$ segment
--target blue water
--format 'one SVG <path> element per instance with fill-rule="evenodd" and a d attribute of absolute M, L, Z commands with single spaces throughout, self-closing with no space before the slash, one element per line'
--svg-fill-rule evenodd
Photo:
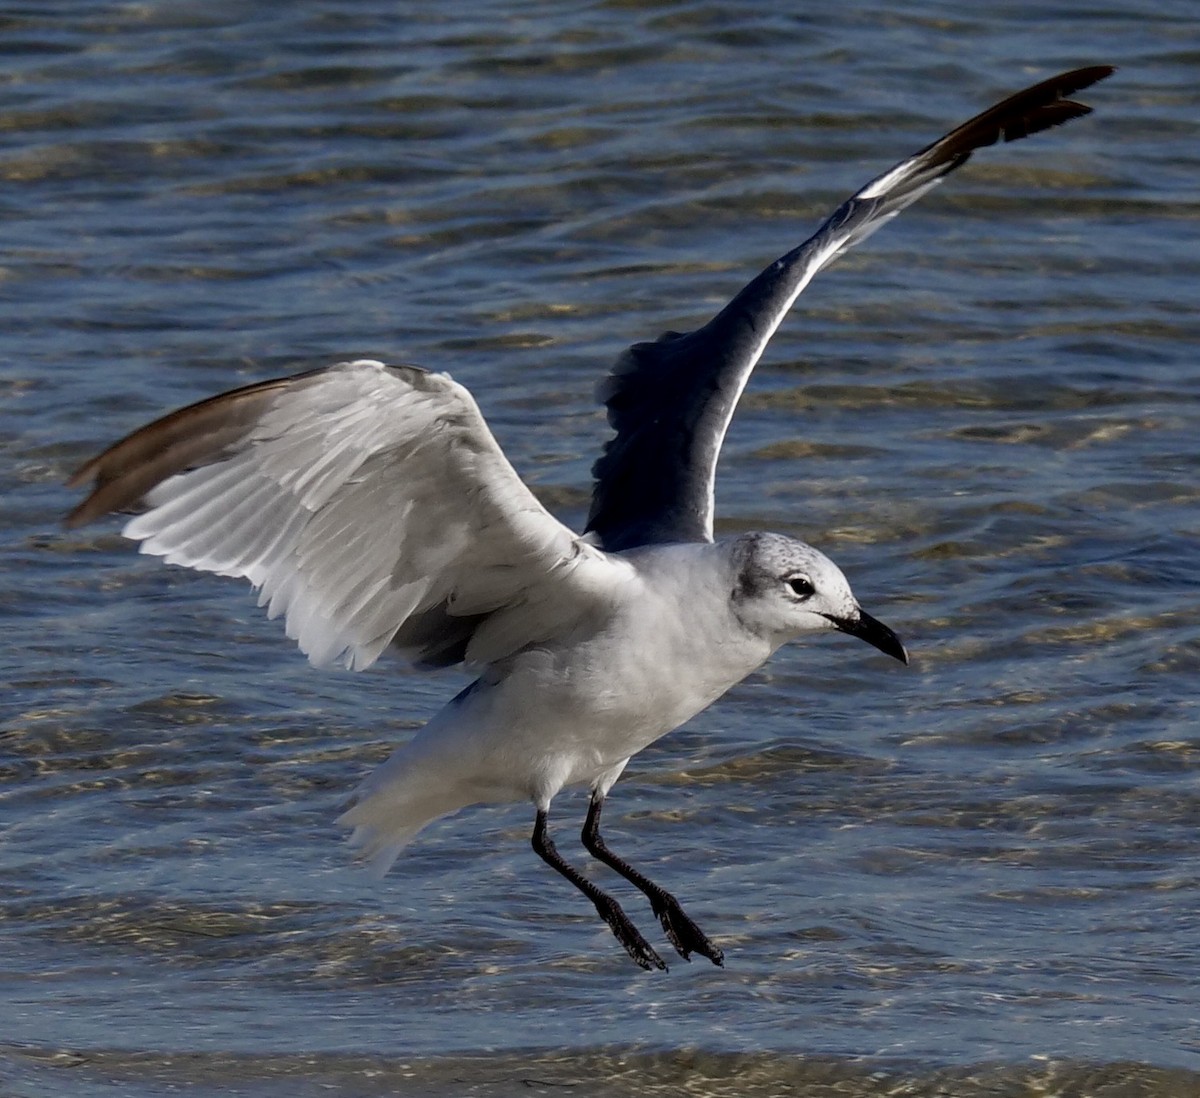
<path fill-rule="evenodd" d="M 0 1089 L 6 1094 L 558 1093 L 915 1094 L 1200 1094 L 1200 746 L 1195 699 L 1200 643 L 1197 335 L 1200 15 L 1192 4 L 949 5 L 654 4 L 94 3 L 75 1 L 0 10 L 0 675 Z M 757 373 L 732 428 L 718 483 L 722 531 L 770 528 L 810 539 L 844 565 L 864 606 L 901 633 L 915 658 L 909 670 L 843 638 L 791 646 L 719 704 L 633 761 L 605 810 L 612 845 L 674 891 L 727 952 L 726 969 L 680 962 L 665 976 L 632 967 L 581 898 L 528 851 L 529 807 L 477 809 L 432 827 L 381 884 L 351 863 L 331 822 L 355 781 L 463 685 L 461 674 L 423 675 L 386 661 L 364 675 L 314 672 L 238 585 L 140 559 L 111 523 L 63 534 L 64 477 L 87 456 L 158 413 L 237 385 L 362 355 L 446 369 L 471 388 L 515 466 L 564 521 L 583 521 L 591 463 L 607 433 L 591 390 L 629 342 L 701 322 L 860 183 L 1005 93 L 1063 68 L 1104 61 L 1122 69 L 1085 95 L 1096 115 L 1014 146 L 991 150 L 806 290 Z M 560 847 L 570 852 L 585 803 L 570 795 L 555 802 Z"/>

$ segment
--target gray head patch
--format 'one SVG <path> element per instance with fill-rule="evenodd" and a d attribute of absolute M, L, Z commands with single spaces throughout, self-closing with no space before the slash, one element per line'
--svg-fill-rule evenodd
<path fill-rule="evenodd" d="M 829 612 L 849 614 L 855 610 L 856 604 L 845 577 L 837 566 L 818 550 L 798 540 L 775 533 L 755 532 L 739 536 L 729 545 L 734 569 L 734 582 L 731 596 L 735 603 L 745 603 L 777 595 L 794 576 L 809 580 L 814 593 L 813 607 Z"/>
<path fill-rule="evenodd" d="M 752 532 L 740 536 L 733 541 L 732 555 L 735 571 L 735 580 L 732 598 L 736 601 L 758 598 L 777 585 L 787 556 L 787 547 L 796 543 L 780 535 L 761 532 Z"/>

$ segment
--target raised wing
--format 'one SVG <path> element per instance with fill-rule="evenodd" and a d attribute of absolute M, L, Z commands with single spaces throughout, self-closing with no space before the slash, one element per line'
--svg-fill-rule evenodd
<path fill-rule="evenodd" d="M 1017 93 L 975 117 L 867 184 L 838 208 L 809 240 L 770 265 L 705 326 L 688 334 L 668 332 L 656 341 L 634 344 L 619 360 L 598 391 L 615 434 L 594 466 L 593 499 L 586 530 L 595 543 L 614 551 L 651 543 L 712 540 L 715 467 L 728 425 L 749 376 L 779 324 L 810 280 L 837 255 L 860 242 L 966 162 L 974 150 L 1001 141 L 1014 141 L 1090 113 L 1091 108 L 1065 97 L 1112 74 L 1112 66 L 1095 66 L 1064 73 Z"/>
<path fill-rule="evenodd" d="M 79 468 L 67 484 L 95 483 L 92 492 L 65 520 L 74 527 L 111 511 L 144 508 L 122 531 L 146 552 L 193 569 L 250 579 L 271 617 L 285 614 L 287 631 L 316 666 L 341 662 L 354 670 L 368 667 L 391 642 L 418 663 L 488 662 L 555 633 L 600 604 L 628 567 L 585 544 L 545 510 L 515 473 L 491 434 L 469 392 L 443 374 L 360 360 L 239 389 L 186 408 L 144 427 Z"/>

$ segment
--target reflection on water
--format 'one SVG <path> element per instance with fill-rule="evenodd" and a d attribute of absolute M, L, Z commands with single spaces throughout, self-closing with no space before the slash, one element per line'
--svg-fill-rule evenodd
<path fill-rule="evenodd" d="M 557 7 L 311 5 L 78 5 L 2 16 L 0 332 L 0 612 L 6 623 L 0 762 L 0 917 L 7 963 L 0 985 L 0 1090 L 21 1093 L 602 1093 L 1172 1096 L 1200 1092 L 1200 845 L 1196 442 L 1196 91 L 1192 14 L 1058 2 L 1039 12 L 1037 34 L 1012 4 L 965 16 L 930 0 L 901 11 L 868 3 L 802 14 L 755 2 L 730 11 L 689 1 Z M 727 952 L 726 970 L 678 962 L 665 977 L 634 970 L 583 901 L 529 855 L 526 806 L 474 809 L 434 826 L 381 884 L 348 862 L 331 822 L 356 780 L 463 685 L 388 665 L 361 676 L 314 673 L 237 587 L 139 560 L 111 528 L 61 534 L 65 474 L 98 447 L 165 409 L 252 380 L 365 354 L 448 369 L 472 388 L 511 458 L 555 512 L 578 524 L 604 427 L 591 388 L 626 343 L 696 324 L 858 184 L 1000 94 L 1055 70 L 1100 61 L 1123 66 L 1093 97 L 1093 119 L 993 151 L 810 287 L 755 377 L 730 436 L 719 492 L 723 531 L 772 528 L 810 539 L 843 563 L 865 605 L 901 632 L 916 659 L 908 672 L 838 637 L 789 648 L 718 706 L 637 759 L 609 802 L 613 843 L 676 892 Z M 582 798 L 555 802 L 560 846 L 573 848 Z"/>
<path fill-rule="evenodd" d="M 481 1056 L 431 1061 L 362 1054 L 282 1057 L 251 1059 L 226 1055 L 143 1055 L 85 1054 L 0 1048 L 10 1055 L 25 1086 L 52 1086 L 66 1074 L 79 1095 L 108 1094 L 118 1087 L 174 1089 L 183 1086 L 200 1093 L 306 1096 L 335 1092 L 367 1096 L 403 1093 L 435 1098 L 480 1094 L 499 1096 L 570 1094 L 598 1098 L 667 1094 L 736 1098 L 798 1093 L 810 1098 L 875 1098 L 898 1095 L 914 1098 L 993 1098 L 997 1096 L 1056 1095 L 1102 1098 L 1144 1095 L 1156 1098 L 1194 1098 L 1197 1080 L 1190 1072 L 1123 1063 L 1081 1067 L 1043 1058 L 1024 1068 L 989 1065 L 915 1072 L 903 1065 L 867 1065 L 816 1057 L 799 1059 L 761 1054 L 714 1054 L 692 1048 L 660 1054 L 621 1049 L 541 1054 L 531 1057 Z"/>

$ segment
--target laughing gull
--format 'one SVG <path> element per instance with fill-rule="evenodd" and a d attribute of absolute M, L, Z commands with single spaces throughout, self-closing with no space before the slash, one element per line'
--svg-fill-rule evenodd
<path fill-rule="evenodd" d="M 592 502 L 583 536 L 554 519 L 519 478 L 495 440 L 470 393 L 443 373 L 362 360 L 250 385 L 181 409 L 140 429 L 79 468 L 67 483 L 94 485 L 65 521 L 72 528 L 114 511 L 137 511 L 122 533 L 168 563 L 248 580 L 314 665 L 366 669 L 389 647 L 422 668 L 464 665 L 479 676 L 361 783 L 339 823 L 353 830 L 350 841 L 382 874 L 426 823 L 471 804 L 529 799 L 536 809 L 532 848 L 587 896 L 634 961 L 646 969 L 667 967 L 614 899 L 559 855 L 546 827 L 550 802 L 565 785 L 587 785 L 592 793 L 581 837 L 586 850 L 644 892 L 674 950 L 723 964 L 723 954 L 668 893 L 610 850 L 598 831 L 604 799 L 632 756 L 694 716 L 765 662 L 778 647 L 806 633 L 840 630 L 907 664 L 907 653 L 895 633 L 861 609 L 840 569 L 816 548 L 776 533 L 749 533 L 713 541 L 714 477 L 720 448 L 740 394 L 773 333 L 813 275 L 955 171 L 980 147 L 1024 137 L 1090 113 L 1068 97 L 1114 71 L 1099 65 L 1060 74 L 1007 98 L 879 176 L 841 205 L 809 240 L 768 266 L 703 328 L 635 345 L 623 354 L 599 390 L 615 433 L 595 464 Z"/>

